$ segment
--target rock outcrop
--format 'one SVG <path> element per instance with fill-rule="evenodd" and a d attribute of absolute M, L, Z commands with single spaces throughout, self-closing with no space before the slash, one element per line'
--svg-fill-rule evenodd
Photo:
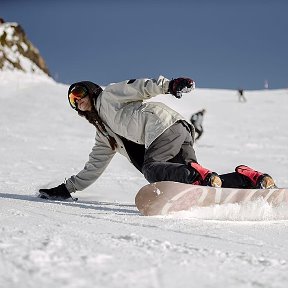
<path fill-rule="evenodd" d="M 50 75 L 48 68 L 43 58 L 40 54 L 38 49 L 28 40 L 26 35 L 23 29 L 20 25 L 16 23 L 6 22 L 1 18 L 0 19 L 0 70 L 5 71 L 18 70 L 23 71 L 28 73 L 45 74 Z"/>

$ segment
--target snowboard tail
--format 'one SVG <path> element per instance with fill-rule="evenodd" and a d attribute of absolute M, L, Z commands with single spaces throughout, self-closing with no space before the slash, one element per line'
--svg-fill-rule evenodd
<path fill-rule="evenodd" d="M 152 183 L 141 188 L 135 198 L 135 202 L 136 206 L 141 213 L 146 216 L 159 215 L 166 215 L 173 212 L 189 210 L 194 206 L 201 207 L 211 206 L 216 204 L 237 203 L 243 203 L 261 198 L 268 203 L 274 206 L 280 205 L 281 203 L 288 202 L 288 188 L 262 189 L 251 189 L 229 188 L 217 188 L 206 186 L 201 186 L 169 181 L 164 181 L 160 182 Z"/>

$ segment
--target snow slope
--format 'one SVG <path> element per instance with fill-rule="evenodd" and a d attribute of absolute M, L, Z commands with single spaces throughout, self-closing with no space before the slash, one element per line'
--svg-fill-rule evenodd
<path fill-rule="evenodd" d="M 261 201 L 244 205 L 229 205 L 195 209 L 190 212 L 183 212 L 165 217 L 142 217 L 134 207 L 134 197 L 138 189 L 147 182 L 137 170 L 121 156 L 116 156 L 102 177 L 85 191 L 77 193 L 78 202 L 49 202 L 36 198 L 35 194 L 40 187 L 51 187 L 59 184 L 67 177 L 78 172 L 86 161 L 94 140 L 94 128 L 71 109 L 66 99 L 67 86 L 44 77 L 19 73 L 0 72 L 0 150 L 1 154 L 0 169 L 0 287 L 84 287 L 224 287 L 287 287 L 288 281 L 288 211 L 287 206 L 272 208 Z M 288 186 L 288 137 L 287 120 L 288 90 L 246 91 L 247 103 L 239 103 L 236 91 L 197 89 L 179 100 L 169 95 L 162 95 L 152 100 L 164 101 L 188 118 L 195 111 L 206 107 L 207 114 L 204 120 L 205 131 L 202 138 L 195 146 L 200 163 L 220 173 L 232 171 L 238 164 L 247 164 L 273 175 L 279 186 Z"/>

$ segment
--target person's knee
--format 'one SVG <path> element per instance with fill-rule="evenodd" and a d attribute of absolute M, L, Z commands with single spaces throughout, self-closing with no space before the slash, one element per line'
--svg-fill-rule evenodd
<path fill-rule="evenodd" d="M 144 162 L 142 169 L 143 176 L 144 176 L 146 180 L 150 183 L 155 182 L 155 178 L 154 180 L 153 176 L 154 173 L 153 172 L 151 163 L 146 163 Z"/>

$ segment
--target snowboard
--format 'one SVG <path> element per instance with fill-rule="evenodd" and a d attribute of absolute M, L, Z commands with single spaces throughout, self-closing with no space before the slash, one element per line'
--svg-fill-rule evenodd
<path fill-rule="evenodd" d="M 211 206 L 216 204 L 237 203 L 243 203 L 261 198 L 273 206 L 279 205 L 282 203 L 288 203 L 288 188 L 262 189 L 251 189 L 229 188 L 217 188 L 206 186 L 200 186 L 176 182 L 166 181 L 162 181 L 146 185 L 140 189 L 135 198 L 135 202 L 136 206 L 141 213 L 146 216 L 161 215 L 166 215 L 173 212 L 184 211 L 189 210 L 195 206 L 200 207 Z"/>

